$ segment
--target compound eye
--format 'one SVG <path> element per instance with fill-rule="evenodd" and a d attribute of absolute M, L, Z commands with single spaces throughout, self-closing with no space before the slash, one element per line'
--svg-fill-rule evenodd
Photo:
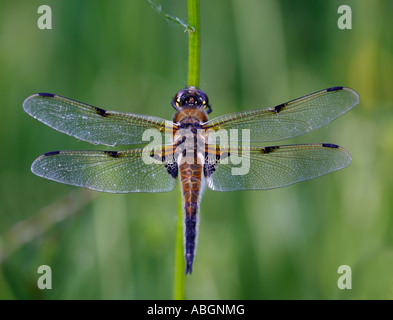
<path fill-rule="evenodd" d="M 208 105 L 208 99 L 207 95 L 203 92 L 204 91 L 198 90 L 198 92 L 201 98 L 202 104 L 203 105 L 205 106 Z"/>
<path fill-rule="evenodd" d="M 187 92 L 187 90 L 185 89 L 181 89 L 183 90 L 178 91 L 174 99 L 175 104 L 178 106 L 184 104 L 184 96 Z"/>

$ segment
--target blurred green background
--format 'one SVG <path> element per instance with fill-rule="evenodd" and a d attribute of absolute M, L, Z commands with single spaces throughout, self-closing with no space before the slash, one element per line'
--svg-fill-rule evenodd
<path fill-rule="evenodd" d="M 201 0 L 201 87 L 209 96 L 213 111 L 211 117 L 261 106 L 275 105 L 330 86 L 349 86 L 360 93 L 360 104 L 352 111 L 325 127 L 281 144 L 296 143 L 328 142 L 342 145 L 352 154 L 353 162 L 347 169 L 319 178 L 278 190 L 223 193 L 206 190 L 202 199 L 199 240 L 193 274 L 187 278 L 187 297 L 193 299 L 393 299 L 393 33 L 393 1 L 346 0 L 353 10 L 352 30 L 339 30 L 337 26 L 339 1 Z M 30 170 L 31 161 L 44 152 L 65 149 L 106 149 L 101 146 L 93 146 L 57 132 L 23 113 L 22 102 L 28 95 L 38 92 L 52 92 L 107 109 L 149 114 L 171 119 L 174 111 L 170 104 L 173 95 L 187 84 L 187 34 L 179 27 L 165 20 L 144 1 L 2 0 L 0 6 L 0 136 L 1 140 L 0 173 L 0 299 L 172 299 L 176 216 L 179 190 L 164 194 L 141 194 L 113 195 L 84 190 L 35 177 Z M 164 12 L 187 20 L 186 1 L 168 0 L 161 2 Z M 39 30 L 37 8 L 42 4 L 51 5 L 53 30 Z M 38 268 L 41 264 L 52 267 L 52 290 L 37 289 Z M 349 265 L 352 269 L 352 290 L 340 290 L 337 286 L 339 265 Z"/>

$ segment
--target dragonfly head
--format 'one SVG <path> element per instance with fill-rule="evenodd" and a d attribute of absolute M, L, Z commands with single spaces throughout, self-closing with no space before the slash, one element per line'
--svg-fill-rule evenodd
<path fill-rule="evenodd" d="M 208 115 L 212 110 L 208 102 L 208 98 L 206 94 L 202 91 L 197 89 L 193 86 L 188 87 L 188 88 L 178 91 L 172 101 L 172 106 L 178 111 L 184 108 L 192 108 L 197 109 L 195 108 L 203 109 Z"/>

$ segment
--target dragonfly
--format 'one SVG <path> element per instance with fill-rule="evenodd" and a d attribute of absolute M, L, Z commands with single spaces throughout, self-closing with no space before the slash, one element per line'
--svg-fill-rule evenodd
<path fill-rule="evenodd" d="M 174 189 L 179 179 L 183 200 L 185 273 L 191 274 L 195 255 L 200 203 L 203 186 L 215 191 L 262 190 L 284 187 L 299 182 L 315 178 L 347 167 L 353 159 L 343 147 L 330 143 L 262 146 L 254 144 L 272 142 L 292 138 L 324 126 L 354 108 L 359 102 L 359 94 L 352 89 L 344 87 L 331 87 L 275 106 L 228 114 L 209 120 L 208 116 L 212 111 L 207 94 L 192 85 L 177 92 L 172 101 L 172 105 L 176 111 L 171 122 L 159 117 L 133 113 L 111 111 L 51 93 L 38 93 L 30 96 L 23 102 L 23 108 L 29 115 L 56 130 L 81 140 L 106 146 L 144 144 L 145 147 L 119 151 L 110 150 L 94 151 L 51 151 L 40 156 L 32 163 L 31 171 L 38 176 L 61 183 L 109 193 L 158 192 L 168 192 Z M 152 129 L 158 138 L 164 139 L 165 143 L 147 143 L 145 133 Z M 230 132 L 224 144 L 210 138 L 221 132 Z M 245 170 L 239 169 L 239 157 L 247 165 Z"/>

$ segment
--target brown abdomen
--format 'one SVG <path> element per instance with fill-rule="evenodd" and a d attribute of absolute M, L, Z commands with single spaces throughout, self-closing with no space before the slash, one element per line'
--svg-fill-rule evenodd
<path fill-rule="evenodd" d="M 184 201 L 185 219 L 185 227 L 184 234 L 185 244 L 186 274 L 192 272 L 192 266 L 195 254 L 197 233 L 199 205 L 200 197 L 202 173 L 202 165 L 196 164 L 184 163 L 180 165 L 180 173 L 182 192 Z"/>

